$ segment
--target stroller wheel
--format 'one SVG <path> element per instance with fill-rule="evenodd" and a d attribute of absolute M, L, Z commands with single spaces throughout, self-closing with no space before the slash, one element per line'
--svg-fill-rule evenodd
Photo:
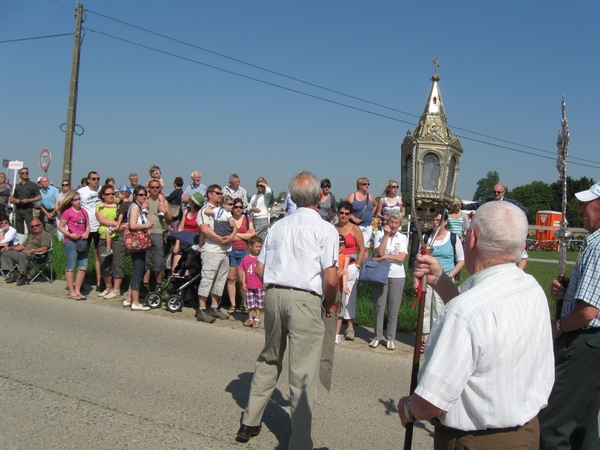
<path fill-rule="evenodd" d="M 157 309 L 161 307 L 162 306 L 162 302 L 163 300 L 161 295 L 157 292 L 149 292 L 145 298 L 146 305 L 152 309 Z"/>
<path fill-rule="evenodd" d="M 171 312 L 173 313 L 181 311 L 183 308 L 183 302 L 184 304 L 182 297 L 178 295 L 170 295 L 167 300 L 166 303 L 166 309 Z"/>

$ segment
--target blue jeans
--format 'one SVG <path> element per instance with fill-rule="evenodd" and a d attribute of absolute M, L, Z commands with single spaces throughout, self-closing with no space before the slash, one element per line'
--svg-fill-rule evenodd
<path fill-rule="evenodd" d="M 76 264 L 77 264 L 79 270 L 87 271 L 88 261 L 88 252 L 77 252 L 76 247 L 76 242 L 72 240 L 64 241 L 64 246 L 66 257 L 66 271 L 74 271 Z"/>
<path fill-rule="evenodd" d="M 145 266 L 146 252 L 130 252 L 132 263 L 132 272 L 130 284 L 130 289 L 139 291 L 142 281 L 145 270 Z"/>
<path fill-rule="evenodd" d="M 229 259 L 229 263 L 230 267 L 236 267 L 240 265 L 243 259 L 247 254 L 248 256 L 248 251 L 244 250 L 238 250 L 234 249 L 229 252 L 228 251 Z"/>

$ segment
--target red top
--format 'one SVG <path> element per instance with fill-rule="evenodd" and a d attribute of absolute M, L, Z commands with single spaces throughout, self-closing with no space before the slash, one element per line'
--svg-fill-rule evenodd
<path fill-rule="evenodd" d="M 196 211 L 196 212 L 191 219 L 188 218 L 188 214 L 186 213 L 184 217 L 184 226 L 183 231 L 191 231 L 197 233 L 201 232 L 200 231 L 200 227 L 197 222 L 197 216 L 199 212 L 200 211 Z"/>
<path fill-rule="evenodd" d="M 248 251 L 248 244 L 246 240 L 237 240 L 232 242 L 232 249 L 237 250 Z M 247 216 L 242 216 L 242 222 L 238 229 L 238 233 L 242 234 L 248 232 L 249 228 L 250 220 Z"/>

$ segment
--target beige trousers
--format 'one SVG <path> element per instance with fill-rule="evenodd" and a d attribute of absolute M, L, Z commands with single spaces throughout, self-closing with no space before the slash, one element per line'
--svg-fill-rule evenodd
<path fill-rule="evenodd" d="M 311 433 L 312 414 L 316 399 L 320 357 L 324 331 L 321 298 L 307 292 L 297 291 L 279 288 L 271 288 L 266 291 L 264 315 L 265 345 L 257 360 L 248 403 L 242 422 L 248 426 L 258 426 L 281 373 L 284 354 L 289 341 L 289 377 L 292 430 L 288 450 L 313 449 Z"/>

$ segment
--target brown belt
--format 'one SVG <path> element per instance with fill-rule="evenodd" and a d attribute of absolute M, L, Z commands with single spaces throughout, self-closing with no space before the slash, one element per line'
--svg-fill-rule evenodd
<path fill-rule="evenodd" d="M 319 294 L 313 291 L 297 288 L 285 286 L 274 284 L 270 284 L 266 286 L 266 290 L 274 288 L 277 289 L 289 290 L 305 292 L 318 297 L 322 297 Z"/>

